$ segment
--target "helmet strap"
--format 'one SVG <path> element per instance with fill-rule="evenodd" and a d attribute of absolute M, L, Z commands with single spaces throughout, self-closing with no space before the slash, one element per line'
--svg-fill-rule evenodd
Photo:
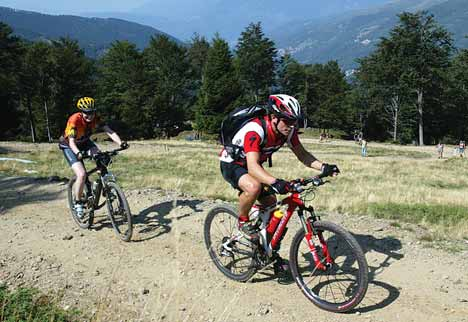
<path fill-rule="evenodd" d="M 277 122 L 273 124 L 273 120 L 272 120 L 271 116 L 272 114 L 269 115 L 270 120 L 270 124 L 272 124 L 274 129 L 275 135 L 280 134 L 278 135 L 285 136 L 279 131 L 278 127 L 278 123 L 279 123 L 281 119 L 276 115 L 275 114 L 276 121 Z"/>

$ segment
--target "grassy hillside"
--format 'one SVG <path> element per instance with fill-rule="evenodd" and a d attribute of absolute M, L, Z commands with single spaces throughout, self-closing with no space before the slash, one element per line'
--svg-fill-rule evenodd
<path fill-rule="evenodd" d="M 468 177 L 459 175 L 468 171 L 468 160 L 451 156 L 450 148 L 446 147 L 446 159 L 437 160 L 435 147 L 406 147 L 373 143 L 369 143 L 369 158 L 361 158 L 359 146 L 349 141 L 330 141 L 322 144 L 308 138 L 305 144 L 306 148 L 314 153 L 319 159 L 329 162 L 337 163 L 343 172 L 339 177 L 330 179 L 331 183 L 320 188 L 313 203 L 319 212 L 334 212 L 390 218 L 400 221 L 420 223 L 432 227 L 439 237 L 450 238 L 468 238 L 468 208 L 465 201 L 468 190 Z M 217 157 L 220 147 L 215 144 L 172 140 L 173 141 L 147 141 L 131 143 L 131 148 L 118 156 L 112 168 L 125 188 L 158 187 L 199 197 L 214 199 L 236 200 L 237 194 L 223 179 L 220 173 Z M 6 175 L 27 175 L 25 171 L 36 171 L 31 176 L 47 176 L 56 175 L 69 178 L 71 172 L 62 155 L 55 145 L 43 144 L 38 145 L 14 143 L 0 143 L 0 157 L 15 157 L 37 161 L 33 164 L 25 164 L 13 161 L 0 161 L 0 173 Z M 305 167 L 297 161 L 291 152 L 285 149 L 274 155 L 273 159 L 274 167 L 268 170 L 278 177 L 290 179 L 314 175 L 316 172 Z"/>

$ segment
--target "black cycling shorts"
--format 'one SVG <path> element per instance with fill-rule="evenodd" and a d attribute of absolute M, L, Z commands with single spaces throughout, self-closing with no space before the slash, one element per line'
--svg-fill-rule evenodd
<path fill-rule="evenodd" d="M 220 163 L 220 167 L 223 177 L 232 187 L 240 192 L 242 192 L 238 184 L 240 179 L 243 175 L 248 174 L 248 170 L 245 168 L 235 163 L 229 163 L 221 161 Z M 268 186 L 264 186 L 258 198 L 259 199 L 269 196 L 274 194 L 274 191 Z"/>

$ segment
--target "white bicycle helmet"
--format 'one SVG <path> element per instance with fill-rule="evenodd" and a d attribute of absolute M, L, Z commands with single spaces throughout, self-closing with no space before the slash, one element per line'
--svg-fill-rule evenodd
<path fill-rule="evenodd" d="M 270 111 L 278 117 L 291 120 L 298 121 L 302 118 L 302 114 L 300 105 L 297 99 L 291 96 L 282 94 L 275 94 L 269 96 L 269 103 Z"/>

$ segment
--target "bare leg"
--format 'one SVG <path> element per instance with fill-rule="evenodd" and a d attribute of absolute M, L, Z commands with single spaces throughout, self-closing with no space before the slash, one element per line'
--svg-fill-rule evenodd
<path fill-rule="evenodd" d="M 83 190 L 86 177 L 86 172 L 82 163 L 80 162 L 76 162 L 72 165 L 72 169 L 76 176 L 75 191 L 75 197 L 78 201 L 82 199 Z"/>
<path fill-rule="evenodd" d="M 238 184 L 240 188 L 243 192 L 239 195 L 239 218 L 243 221 L 248 220 L 249 212 L 252 207 L 257 199 L 261 191 L 262 185 L 260 182 L 248 174 L 244 174 L 239 180 Z"/>

